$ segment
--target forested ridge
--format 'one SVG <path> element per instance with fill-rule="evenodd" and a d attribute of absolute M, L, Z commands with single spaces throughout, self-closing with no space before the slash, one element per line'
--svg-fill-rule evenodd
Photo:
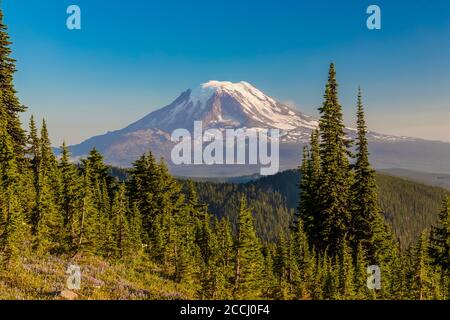
<path fill-rule="evenodd" d="M 272 176 L 264 177 L 249 182 L 237 184 L 233 183 L 195 182 L 201 200 L 209 205 L 211 212 L 220 217 L 225 216 L 232 221 L 236 221 L 235 205 L 241 194 L 246 195 L 254 213 L 257 231 L 263 239 L 277 239 L 280 230 L 287 230 L 291 221 L 291 217 L 298 204 L 299 194 L 297 183 L 301 178 L 300 170 L 287 170 Z M 379 204 L 383 215 L 392 228 L 402 247 L 406 248 L 418 239 L 423 230 L 430 227 L 436 223 L 442 202 L 448 192 L 444 189 L 406 180 L 377 172 L 375 177 L 379 196 Z"/>
<path fill-rule="evenodd" d="M 268 193 L 261 197 L 252 185 L 229 206 L 233 216 L 215 215 L 199 197 L 199 186 L 189 181 L 183 183 L 171 176 L 165 163 L 154 158 L 150 151 L 135 161 L 125 182 L 113 177 L 101 154 L 94 149 L 78 163 L 72 163 L 68 148 L 62 143 L 62 155 L 58 158 L 54 155 L 45 121 L 38 127 L 34 118 L 30 119 L 28 130 L 23 130 L 19 118 L 25 109 L 20 103 L 13 85 L 15 62 L 11 57 L 10 41 L 0 13 L 0 298 L 54 298 L 53 292 L 64 288 L 65 277 L 61 273 L 70 262 L 80 264 L 85 275 L 80 293 L 80 298 L 184 299 L 448 299 L 450 295 L 450 199 L 443 200 L 438 221 L 431 230 L 423 230 L 417 242 L 403 250 L 382 215 L 374 173 L 369 163 L 362 95 L 359 91 L 357 102 L 358 138 L 351 142 L 345 135 L 335 70 L 331 63 L 322 107 L 319 130 L 313 133 L 310 146 L 304 149 L 301 165 L 302 179 L 296 182 L 300 194 L 295 214 L 290 214 L 280 193 Z M 367 288 L 367 268 L 371 264 L 381 268 L 381 288 Z M 266 222 L 280 224 L 266 236 L 257 235 L 257 228 L 264 234 Z M 255 222 L 254 209 L 264 213 L 263 219 Z M 349 152 L 352 142 L 356 147 L 355 155 Z M 264 199 L 260 204 L 251 199 Z M 263 212 L 259 205 L 270 209 Z"/>

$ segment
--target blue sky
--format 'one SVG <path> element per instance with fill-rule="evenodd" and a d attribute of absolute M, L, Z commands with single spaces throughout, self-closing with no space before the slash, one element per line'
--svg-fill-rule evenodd
<path fill-rule="evenodd" d="M 314 115 L 321 104 L 329 61 L 335 61 L 346 123 L 352 125 L 354 121 L 355 93 L 358 85 L 362 85 L 370 129 L 387 133 L 450 141 L 450 0 L 387 1 L 377 0 L 314 1 L 288 0 L 269 1 L 259 0 L 183 0 L 131 0 L 125 1 L 113 0 L 4 0 L 2 5 L 13 43 L 14 56 L 17 60 L 16 88 L 22 101 L 30 109 L 23 119 L 27 123 L 30 114 L 47 119 L 54 145 L 59 145 L 64 138 L 70 144 L 77 143 L 90 136 L 121 128 L 144 115 L 169 103 L 182 91 L 210 80 L 247 81 L 281 101 L 296 105 L 303 112 Z M 66 9 L 71 4 L 80 5 L 82 17 L 82 30 L 69 31 L 66 27 Z M 381 7 L 382 30 L 368 30 L 366 26 L 366 9 L 372 3 Z"/>

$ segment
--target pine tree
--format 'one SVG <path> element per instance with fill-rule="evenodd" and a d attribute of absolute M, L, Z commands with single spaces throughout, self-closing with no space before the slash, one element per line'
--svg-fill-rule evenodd
<path fill-rule="evenodd" d="M 240 204 L 240 209 L 238 219 L 236 246 L 234 289 L 234 296 L 236 299 L 255 298 L 260 296 L 261 277 L 263 272 L 263 258 L 261 250 L 261 245 L 255 231 L 252 213 L 250 211 L 247 207 L 246 199 L 242 196 Z"/>
<path fill-rule="evenodd" d="M 299 203 L 296 215 L 296 219 L 305 221 L 305 225 L 313 225 L 313 217 L 310 212 L 311 208 L 311 197 L 310 190 L 311 186 L 309 162 L 310 158 L 309 150 L 307 146 L 303 146 L 303 157 L 302 162 L 300 168 L 300 181 L 298 185 L 300 193 L 299 194 Z M 298 222 L 294 221 L 294 226 Z"/>
<path fill-rule="evenodd" d="M 57 167 L 56 159 L 52 150 L 45 121 L 43 120 L 41 131 L 39 164 L 36 191 L 36 200 L 34 226 L 34 246 L 39 255 L 61 249 L 61 244 L 63 240 L 63 217 L 60 210 L 57 196 L 60 190 L 60 179 Z"/>
<path fill-rule="evenodd" d="M 81 183 L 77 168 L 74 164 L 70 163 L 70 154 L 65 142 L 63 142 L 61 159 L 58 165 L 59 171 L 61 175 L 61 191 L 59 196 L 63 214 L 65 237 L 65 242 L 68 250 L 72 249 L 76 243 L 78 235 L 78 224 L 80 216 L 80 202 L 82 201 L 81 196 Z"/>
<path fill-rule="evenodd" d="M 234 242 L 231 224 L 227 218 L 222 218 L 219 223 L 216 224 L 215 230 L 217 242 L 217 250 L 215 253 L 217 257 L 217 261 L 218 269 L 221 275 L 223 275 L 224 287 L 220 295 L 224 299 L 232 299 L 232 288 L 234 276 L 235 267 L 234 260 Z"/>
<path fill-rule="evenodd" d="M 186 204 L 181 210 L 177 212 L 176 223 L 176 231 L 177 235 L 176 246 L 176 278 L 181 282 L 187 283 L 193 286 L 197 286 L 197 277 L 202 267 L 207 265 L 207 268 L 213 267 L 214 262 L 210 261 L 217 244 L 210 227 L 210 215 L 205 211 L 201 213 L 197 211 L 196 206 L 198 200 L 194 187 L 188 192 L 188 200 Z M 202 217 L 201 221 L 198 217 Z"/>
<path fill-rule="evenodd" d="M 141 212 L 144 234 L 145 236 L 144 241 L 147 246 L 147 250 L 153 259 L 164 264 L 169 273 L 173 273 L 176 267 L 177 251 L 177 239 L 179 236 L 177 232 L 176 220 L 177 214 L 184 211 L 185 201 L 181 186 L 169 173 L 167 167 L 163 161 L 156 163 L 151 153 L 144 155 L 134 163 L 130 173 L 130 178 L 128 182 L 128 193 L 132 202 L 136 204 Z"/>
<path fill-rule="evenodd" d="M 430 245 L 428 233 L 423 232 L 414 250 L 413 257 L 413 272 L 411 280 L 412 291 L 411 289 L 412 298 L 420 300 L 433 299 L 437 299 L 441 297 L 440 281 L 435 271 L 432 266 L 432 261 L 429 254 Z"/>
<path fill-rule="evenodd" d="M 29 126 L 28 145 L 27 152 L 31 159 L 31 164 L 32 170 L 34 174 L 36 177 L 38 176 L 41 150 L 40 149 L 40 139 L 38 135 L 36 124 L 34 118 L 34 116 L 31 116 Z"/>
<path fill-rule="evenodd" d="M 366 137 L 367 133 L 367 129 L 364 117 L 364 110 L 362 100 L 361 90 L 359 88 L 357 103 L 357 128 L 358 132 L 356 145 L 357 149 L 356 162 L 354 166 L 355 177 L 352 189 L 354 193 L 353 198 L 353 210 L 350 233 L 350 239 L 354 251 L 359 244 L 363 245 L 363 250 L 367 251 L 370 263 L 374 263 L 381 264 L 383 257 L 383 252 L 387 250 L 389 245 L 383 219 L 379 205 L 375 177 L 375 173 L 369 162 L 368 142 Z"/>
<path fill-rule="evenodd" d="M 272 253 L 276 250 L 271 246 L 269 245 L 264 248 L 265 250 L 264 259 L 263 284 L 262 286 L 263 290 L 262 297 L 264 298 L 273 299 L 277 298 L 279 290 L 277 280 L 274 273 L 275 268 L 273 258 L 274 254 Z"/>
<path fill-rule="evenodd" d="M 91 189 L 93 193 L 92 199 L 96 207 L 98 223 L 97 224 L 98 239 L 99 243 L 98 249 L 100 254 L 106 257 L 109 256 L 115 247 L 115 242 L 113 234 L 113 228 L 111 212 L 111 199 L 114 194 L 112 177 L 108 173 L 108 167 L 105 165 L 103 157 L 94 147 L 89 153 L 88 158 L 83 160 L 83 167 L 89 166 L 90 170 Z"/>
<path fill-rule="evenodd" d="M 158 166 L 151 152 L 143 155 L 137 160 L 133 164 L 127 184 L 128 193 L 131 201 L 136 204 L 142 216 L 143 229 L 144 233 L 144 241 L 148 246 L 151 240 L 155 241 L 157 230 L 156 219 L 160 208 L 157 208 L 156 197 L 155 193 L 161 188 L 160 181 L 161 183 Z"/>
<path fill-rule="evenodd" d="M 132 253 L 130 250 L 130 243 L 129 226 L 127 217 L 129 208 L 125 194 L 125 190 L 123 186 L 120 186 L 117 192 L 113 202 L 112 211 L 112 216 L 114 244 L 113 244 L 111 249 L 115 252 L 113 256 L 121 258 L 128 256 Z"/>
<path fill-rule="evenodd" d="M 353 281 L 354 285 L 355 293 L 354 299 L 363 300 L 369 298 L 369 292 L 367 286 L 367 276 L 368 276 L 367 272 L 368 262 L 367 264 L 366 254 L 361 244 L 358 244 L 357 247 L 354 262 L 354 277 Z"/>
<path fill-rule="evenodd" d="M 323 106 L 319 109 L 321 116 L 319 123 L 320 133 L 321 138 L 320 147 L 321 174 L 320 179 L 319 197 L 320 203 L 316 204 L 319 208 L 322 222 L 320 229 L 321 233 L 320 236 L 322 240 L 319 247 L 322 252 L 327 246 L 331 255 L 334 255 L 343 239 L 349 225 L 350 217 L 350 191 L 351 177 L 349 167 L 348 152 L 349 142 L 345 136 L 342 112 L 338 99 L 337 84 L 335 74 L 334 64 L 330 64 L 328 82 L 326 87 Z"/>
<path fill-rule="evenodd" d="M 25 216 L 19 201 L 20 197 L 19 189 L 20 181 L 20 177 L 17 168 L 17 160 L 14 151 L 14 143 L 7 130 L 7 123 L 0 93 L 0 216 L 0 260 L 5 265 L 10 265 L 17 262 L 27 240 L 27 228 L 25 222 Z"/>
<path fill-rule="evenodd" d="M 290 276 L 291 268 L 290 261 L 289 242 L 284 234 L 279 235 L 279 242 L 276 249 L 276 254 L 274 260 L 274 269 L 276 274 L 277 282 L 277 286 L 275 295 L 276 299 L 287 300 L 292 298 L 290 284 L 291 286 Z"/>
<path fill-rule="evenodd" d="M 352 257 L 351 250 L 345 238 L 341 245 L 338 260 L 338 270 L 339 276 L 338 280 L 339 282 L 338 286 L 339 294 L 340 299 L 355 299 L 354 276 L 354 265 Z"/>
<path fill-rule="evenodd" d="M 443 201 L 442 209 L 439 215 L 438 225 L 432 229 L 431 237 L 430 252 L 433 264 L 439 268 L 442 272 L 442 284 L 443 294 L 445 294 L 447 298 L 450 297 L 450 197 L 447 196 Z"/>
<path fill-rule="evenodd" d="M 13 82 L 14 73 L 16 72 L 15 61 L 11 56 L 12 53 L 10 48 L 11 44 L 6 25 L 3 21 L 3 12 L 0 8 L 0 88 L 2 103 L 1 102 L 2 107 L 6 112 L 2 113 L 6 121 L 6 128 L 7 132 L 11 138 L 11 142 L 13 145 L 13 149 L 20 162 L 23 158 L 26 141 L 26 135 L 21 126 L 20 116 L 26 109 L 19 101 Z"/>
<path fill-rule="evenodd" d="M 313 254 L 310 249 L 308 237 L 304 229 L 302 220 L 299 219 L 296 232 L 293 238 L 294 247 L 293 250 L 293 254 L 295 257 L 299 275 L 298 283 L 294 283 L 296 290 L 296 298 L 301 299 L 309 299 L 312 297 L 312 293 L 314 285 L 313 281 L 316 264 L 315 258 Z"/>
<path fill-rule="evenodd" d="M 304 148 L 302 165 L 301 168 L 301 179 L 299 184 L 300 190 L 298 213 L 298 219 L 302 219 L 305 231 L 308 235 L 311 244 L 318 247 L 320 239 L 320 228 L 323 222 L 321 219 L 322 218 L 318 210 L 317 205 L 319 203 L 318 192 L 320 184 L 320 175 L 321 169 L 319 143 L 319 132 L 315 130 L 311 133 L 310 150 Z"/>
<path fill-rule="evenodd" d="M 81 252 L 91 254 L 96 254 L 101 244 L 101 239 L 100 234 L 101 230 L 100 225 L 100 216 L 95 202 L 93 198 L 92 187 L 92 175 L 89 164 L 87 162 L 84 167 L 83 178 L 81 192 L 80 213 L 79 224 L 77 230 L 79 230 L 77 241 L 77 252 Z"/>
<path fill-rule="evenodd" d="M 432 233 L 431 246 L 431 251 L 435 264 L 439 265 L 446 271 L 450 272 L 450 197 L 446 197 L 443 202 L 442 209 L 439 215 L 438 226 L 433 228 Z"/>
<path fill-rule="evenodd" d="M 136 204 L 132 204 L 131 210 L 129 214 L 129 230 L 131 246 L 130 247 L 131 251 L 134 253 L 133 256 L 135 259 L 140 258 L 143 250 L 142 235 L 143 232 L 142 227 L 142 220 L 141 215 L 138 208 Z"/>
<path fill-rule="evenodd" d="M 231 227 L 229 223 L 226 219 L 219 221 L 215 217 L 214 221 L 212 231 L 208 239 L 208 259 L 203 263 L 200 278 L 201 286 L 200 295 L 202 299 L 232 299 L 231 283 L 231 279 L 233 275 L 233 268 L 232 264 L 233 254 L 233 237 L 231 231 Z"/>
<path fill-rule="evenodd" d="M 339 276 L 338 272 L 337 263 L 336 264 L 337 259 L 336 255 L 331 257 L 326 250 L 323 255 L 319 258 L 323 261 L 321 261 L 322 283 L 322 287 L 323 297 L 321 298 L 328 300 L 334 300 L 339 299 Z"/>

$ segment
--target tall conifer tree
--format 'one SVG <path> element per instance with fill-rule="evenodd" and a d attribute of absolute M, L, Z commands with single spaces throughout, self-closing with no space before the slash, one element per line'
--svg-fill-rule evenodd
<path fill-rule="evenodd" d="M 9 265 L 17 262 L 27 240 L 26 236 L 27 232 L 24 213 L 20 204 L 20 176 L 17 167 L 17 160 L 14 151 L 14 144 L 12 139 L 7 130 L 7 123 L 0 91 L 0 259 L 3 264 Z"/>
<path fill-rule="evenodd" d="M 323 106 L 319 109 L 321 116 L 319 123 L 320 133 L 321 138 L 320 147 L 321 174 L 320 178 L 319 199 L 320 203 L 316 203 L 319 208 L 321 217 L 320 236 L 322 240 L 320 244 L 320 248 L 323 252 L 327 246 L 329 249 L 329 254 L 334 255 L 343 240 L 349 224 L 351 212 L 350 211 L 350 191 L 351 179 L 348 156 L 348 150 L 349 142 L 345 136 L 342 111 L 338 98 L 338 85 L 336 79 L 334 64 L 330 65 L 328 80 L 326 87 Z"/>
<path fill-rule="evenodd" d="M 21 128 L 20 116 L 26 109 L 19 101 L 13 82 L 14 73 L 16 72 L 15 61 L 11 56 L 11 42 L 7 31 L 7 27 L 3 20 L 3 12 L 0 8 L 0 90 L 2 93 L 2 108 L 6 111 L 4 115 L 6 122 L 7 131 L 11 138 L 14 152 L 19 157 L 19 161 L 23 157 L 25 144 L 26 144 L 26 136 L 25 131 Z"/>
<path fill-rule="evenodd" d="M 354 168 L 355 176 L 352 188 L 353 193 L 353 204 L 352 217 L 350 229 L 350 240 L 354 251 L 360 243 L 367 252 L 370 263 L 380 264 L 385 251 L 389 250 L 387 242 L 388 236 L 385 229 L 384 222 L 378 200 L 377 187 L 375 177 L 375 172 L 372 168 L 369 161 L 369 154 L 367 136 L 367 129 L 365 121 L 361 90 L 358 88 L 357 109 L 357 128 L 358 132 L 357 136 L 356 147 L 357 153 Z"/>
<path fill-rule="evenodd" d="M 246 199 L 242 196 L 240 204 L 240 209 L 238 219 L 238 226 L 237 230 L 235 268 L 234 291 L 234 295 L 236 299 L 255 298 L 261 295 L 261 284 L 263 269 L 263 258 L 261 250 L 261 245 L 255 231 L 252 213 L 247 207 Z"/>

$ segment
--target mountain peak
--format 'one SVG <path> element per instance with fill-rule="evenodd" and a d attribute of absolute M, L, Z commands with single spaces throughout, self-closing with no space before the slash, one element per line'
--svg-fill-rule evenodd
<path fill-rule="evenodd" d="M 213 88 L 229 90 L 239 90 L 245 88 L 252 88 L 257 89 L 249 83 L 245 81 L 242 81 L 234 83 L 229 81 L 210 80 L 210 81 L 201 84 L 202 89 L 203 88 Z"/>
<path fill-rule="evenodd" d="M 297 110 L 278 102 L 258 89 L 248 82 L 244 81 L 237 82 L 210 80 L 184 92 L 169 105 L 150 114 L 125 129 L 132 130 L 151 128 L 157 128 L 169 132 L 177 128 L 191 128 L 195 121 L 203 121 L 205 127 L 234 127 L 238 128 L 243 127 L 249 128 L 253 127 L 276 128 L 283 130 L 291 130 L 300 128 L 315 129 L 318 124 L 316 120 L 303 114 Z"/>
<path fill-rule="evenodd" d="M 196 105 L 198 103 L 203 104 L 207 102 L 214 94 L 226 94 L 235 98 L 254 101 L 255 98 L 262 101 L 268 101 L 273 104 L 276 103 L 275 100 L 266 95 L 248 82 L 244 81 L 237 82 L 210 80 L 210 81 L 203 83 L 191 90 L 190 100 Z"/>

